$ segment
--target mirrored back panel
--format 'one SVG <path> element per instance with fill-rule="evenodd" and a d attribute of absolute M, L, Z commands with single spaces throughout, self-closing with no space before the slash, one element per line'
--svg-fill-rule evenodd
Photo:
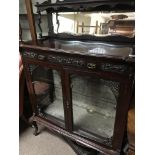
<path fill-rule="evenodd" d="M 115 120 L 117 102 L 118 100 L 120 83 L 118 82 L 107 80 L 102 79 L 104 78 L 99 77 L 83 76 L 81 76 L 77 74 L 71 74 L 70 78 L 71 80 L 72 99 L 73 115 L 73 125 L 74 131 L 78 132 L 84 136 L 92 138 L 97 141 L 101 142 L 106 139 L 105 138 L 110 140 L 113 136 Z"/>
<path fill-rule="evenodd" d="M 134 37 L 135 33 L 135 16 L 134 12 L 119 13 L 107 12 L 91 12 L 93 13 L 87 12 L 63 12 L 61 13 L 54 13 L 53 15 L 54 33 L 67 33 L 75 35 L 80 35 L 85 34 L 99 36 L 118 35 L 122 35 L 128 37 Z"/>

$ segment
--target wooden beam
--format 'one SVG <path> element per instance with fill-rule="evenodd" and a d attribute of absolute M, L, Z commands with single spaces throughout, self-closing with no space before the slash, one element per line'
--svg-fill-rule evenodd
<path fill-rule="evenodd" d="M 84 33 L 84 22 L 82 22 L 82 33 Z"/>
<path fill-rule="evenodd" d="M 79 23 L 77 20 L 77 32 L 78 34 Z"/>
<path fill-rule="evenodd" d="M 25 2 L 27 13 L 28 20 L 29 24 L 30 30 L 31 35 L 33 44 L 35 44 L 36 46 L 37 42 L 37 37 L 35 25 L 35 20 L 34 19 L 32 5 L 32 1 L 30 0 L 25 0 Z"/>
<path fill-rule="evenodd" d="M 22 43 L 22 28 L 20 22 L 19 23 L 19 39 Z"/>
<path fill-rule="evenodd" d="M 99 33 L 98 32 L 98 21 L 96 21 L 95 34 Z"/>

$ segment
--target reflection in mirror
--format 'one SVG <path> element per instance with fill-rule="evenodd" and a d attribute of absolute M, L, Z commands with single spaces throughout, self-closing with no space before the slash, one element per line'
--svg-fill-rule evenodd
<path fill-rule="evenodd" d="M 96 135 L 96 137 L 104 137 L 109 138 L 113 136 L 114 125 L 115 119 L 117 102 L 119 94 L 119 84 L 118 82 L 103 80 L 105 79 L 86 76 L 80 76 L 72 73 L 71 78 L 72 97 L 73 109 L 73 114 L 74 130 L 79 132 L 83 135 L 87 135 L 87 137 L 89 132 L 92 135 Z"/>
<path fill-rule="evenodd" d="M 99 12 L 90 13 L 88 12 L 64 12 L 62 13 L 57 13 L 53 15 L 54 31 L 56 33 L 68 33 L 80 35 L 82 34 L 86 34 L 98 36 L 115 35 L 121 35 L 129 37 L 134 37 L 135 21 L 135 16 L 134 12 L 117 13 L 105 12 L 107 13 Z"/>
<path fill-rule="evenodd" d="M 38 65 L 34 65 L 30 64 L 29 66 L 31 75 L 32 83 L 37 101 L 38 105 L 37 105 L 39 112 L 40 112 L 47 115 L 52 116 L 56 119 L 62 122 L 64 121 L 64 115 L 63 104 L 62 93 L 61 78 L 60 74 L 58 71 L 50 69 L 51 68 L 43 67 Z"/>

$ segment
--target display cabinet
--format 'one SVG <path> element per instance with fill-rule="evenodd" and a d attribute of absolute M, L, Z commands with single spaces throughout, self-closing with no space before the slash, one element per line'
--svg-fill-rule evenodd
<path fill-rule="evenodd" d="M 113 155 L 120 154 L 125 131 L 126 127 L 127 115 L 133 89 L 134 77 L 134 31 L 131 36 L 126 36 L 106 34 L 77 34 L 69 32 L 59 32 L 60 20 L 55 31 L 52 15 L 61 11 L 66 12 L 85 12 L 102 11 L 111 11 L 134 11 L 134 5 L 133 1 L 107 1 L 103 0 L 93 1 L 68 1 L 62 1 L 56 1 L 55 3 L 47 2 L 40 4 L 37 3 L 38 12 L 46 10 L 48 15 L 49 29 L 49 35 L 44 37 L 41 33 L 39 39 L 37 39 L 37 45 L 30 41 L 20 44 L 20 50 L 24 67 L 33 113 L 33 118 L 34 134 L 37 135 L 38 131 L 37 124 L 40 124 L 57 133 L 62 135 L 67 138 L 80 144 L 96 150 L 105 155 Z M 64 27 L 68 26 L 63 23 Z"/>

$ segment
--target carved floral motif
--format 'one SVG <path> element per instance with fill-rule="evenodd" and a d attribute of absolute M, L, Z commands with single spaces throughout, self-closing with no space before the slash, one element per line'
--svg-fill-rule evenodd
<path fill-rule="evenodd" d="M 77 66 L 82 66 L 80 67 L 84 66 L 85 62 L 84 64 L 84 60 L 79 59 L 71 57 L 60 56 L 54 55 L 49 55 L 47 59 L 48 59 L 49 62 L 55 62 L 65 64 L 71 64 Z"/>
<path fill-rule="evenodd" d="M 85 59 L 73 57 L 66 56 L 62 56 L 54 54 L 47 55 L 43 54 L 38 54 L 35 52 L 25 52 L 23 53 L 23 57 L 24 57 L 32 59 L 39 59 L 37 60 L 42 61 L 46 60 L 48 62 L 64 64 L 71 65 L 79 67 L 84 67 L 86 66 L 86 62 Z M 120 73 L 124 73 L 128 71 L 128 67 L 126 65 L 118 64 L 105 63 L 101 63 L 100 68 L 102 71 L 106 71 Z M 94 68 L 96 68 L 96 63 L 95 66 Z M 87 66 L 88 68 L 90 67 L 88 66 Z"/>
<path fill-rule="evenodd" d="M 117 72 L 122 73 L 126 71 L 127 71 L 128 67 L 127 69 L 127 66 L 123 65 L 119 65 L 107 63 L 105 63 L 101 65 L 101 69 L 105 71 Z"/>

